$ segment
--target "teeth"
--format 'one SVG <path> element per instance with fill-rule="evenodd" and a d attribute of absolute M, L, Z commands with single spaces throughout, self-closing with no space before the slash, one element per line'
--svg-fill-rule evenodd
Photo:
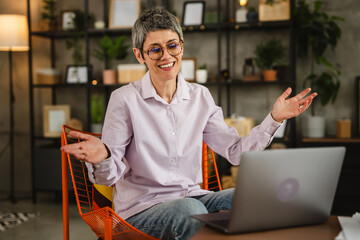
<path fill-rule="evenodd" d="M 169 63 L 169 64 L 158 66 L 161 68 L 167 68 L 172 66 L 173 64 L 174 63 Z"/>

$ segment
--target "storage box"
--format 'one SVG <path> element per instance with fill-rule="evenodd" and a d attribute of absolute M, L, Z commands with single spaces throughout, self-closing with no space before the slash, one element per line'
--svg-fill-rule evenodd
<path fill-rule="evenodd" d="M 118 83 L 122 84 L 126 84 L 131 82 L 139 80 L 143 77 L 146 72 L 146 66 L 141 64 L 121 64 L 119 65 L 118 66 Z"/>
<path fill-rule="evenodd" d="M 245 136 L 249 134 L 251 130 L 255 125 L 255 121 L 253 118 L 245 117 L 241 117 L 239 118 L 226 118 L 225 121 L 228 126 L 230 126 L 234 127 L 237 131 L 239 136 Z"/>
<path fill-rule="evenodd" d="M 290 18 L 290 4 L 289 0 L 274 0 L 274 4 L 273 5 L 265 4 L 266 0 L 261 0 L 259 6 L 259 21 L 280 21 L 289 20 Z"/>
<path fill-rule="evenodd" d="M 60 82 L 60 70 L 56 69 L 54 69 L 48 68 L 50 69 L 45 68 L 41 68 L 36 70 L 36 83 L 39 84 L 56 84 Z"/>
<path fill-rule="evenodd" d="M 337 120 L 336 125 L 336 137 L 339 138 L 351 138 L 351 120 L 349 119 L 345 119 L 341 120 Z"/>

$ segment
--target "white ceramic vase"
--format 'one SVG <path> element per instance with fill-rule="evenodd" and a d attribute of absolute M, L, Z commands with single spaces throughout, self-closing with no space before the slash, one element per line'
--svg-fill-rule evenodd
<path fill-rule="evenodd" d="M 201 83 L 206 83 L 207 81 L 207 76 L 208 74 L 206 69 L 197 69 L 196 72 L 196 82 Z"/>
<path fill-rule="evenodd" d="M 322 116 L 309 116 L 307 117 L 306 128 L 306 133 L 305 135 L 310 138 L 323 138 L 325 135 L 325 118 Z"/>

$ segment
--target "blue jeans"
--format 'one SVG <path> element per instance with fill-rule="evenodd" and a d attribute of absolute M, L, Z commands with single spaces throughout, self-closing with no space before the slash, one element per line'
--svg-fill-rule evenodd
<path fill-rule="evenodd" d="M 221 211 L 219 210 L 230 210 L 234 189 L 228 189 L 222 191 L 194 197 L 188 197 L 158 204 L 125 220 L 141 231 L 157 238 L 164 239 L 171 239 L 184 240 L 189 239 L 199 230 L 203 227 L 203 224 L 199 221 L 190 217 L 191 215 L 198 214 L 202 214 Z"/>

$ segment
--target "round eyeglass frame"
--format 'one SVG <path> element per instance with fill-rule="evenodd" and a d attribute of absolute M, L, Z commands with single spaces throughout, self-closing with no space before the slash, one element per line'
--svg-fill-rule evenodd
<path fill-rule="evenodd" d="M 164 47 L 160 46 L 161 50 L 161 56 L 158 58 L 151 58 L 149 53 L 151 49 L 146 51 L 142 49 L 141 50 L 142 52 L 147 54 L 148 55 L 150 59 L 154 60 L 158 60 L 162 58 L 164 54 Z M 179 51 L 180 52 L 174 55 L 169 52 L 167 48 L 171 43 L 165 47 L 166 50 L 169 54 L 170 55 L 174 57 L 179 55 L 183 50 L 183 42 L 184 41 L 180 40 L 179 44 L 181 48 L 181 50 Z"/>

